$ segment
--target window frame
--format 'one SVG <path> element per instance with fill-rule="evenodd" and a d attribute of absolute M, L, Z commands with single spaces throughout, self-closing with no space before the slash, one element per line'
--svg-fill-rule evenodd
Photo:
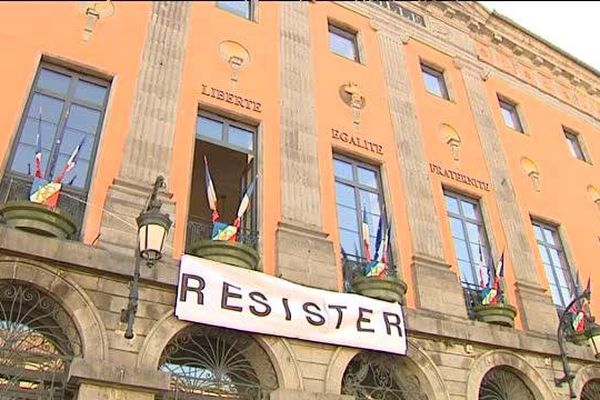
<path fill-rule="evenodd" d="M 38 66 L 35 76 L 29 91 L 27 101 L 21 115 L 20 121 L 18 126 L 3 175 L 10 174 L 28 180 L 33 180 L 32 174 L 26 174 L 12 169 L 13 164 L 34 96 L 38 93 L 45 96 L 60 100 L 64 102 L 57 125 L 51 148 L 48 155 L 49 158 L 45 173 L 49 176 L 50 172 L 55 173 L 59 156 L 60 143 L 64 137 L 66 124 L 68 119 L 70 107 L 74 104 L 101 112 L 100 113 L 98 125 L 94 134 L 94 139 L 90 153 L 89 167 L 85 179 L 85 185 L 81 187 L 70 185 L 63 183 L 63 190 L 67 189 L 77 193 L 85 193 L 89 192 L 92 182 L 91 178 L 94 172 L 96 158 L 100 142 L 100 138 L 105 122 L 112 83 L 110 80 L 97 77 L 75 69 L 43 61 Z M 66 93 L 62 94 L 38 87 L 39 78 L 43 69 L 69 76 L 70 82 Z M 91 103 L 75 98 L 75 90 L 77 85 L 74 81 L 78 82 L 80 80 L 106 88 L 105 98 L 101 105 Z"/>
<path fill-rule="evenodd" d="M 227 8 L 221 7 L 219 3 L 222 3 L 222 1 L 216 0 L 214 5 L 219 9 L 230 13 L 246 20 L 256 22 L 256 17 L 258 5 L 258 0 L 251 0 L 235 1 L 238 2 L 243 2 L 248 3 L 248 17 L 247 17 L 232 10 Z M 226 1 L 228 0 L 223 0 Z"/>
<path fill-rule="evenodd" d="M 328 46 L 330 52 L 346 59 L 359 63 L 361 63 L 362 58 L 360 54 L 359 48 L 358 37 L 358 31 L 346 27 L 328 19 Z M 344 39 L 348 40 L 352 43 L 352 47 L 354 52 L 354 56 L 355 57 L 351 58 L 334 50 L 331 45 L 331 40 L 329 36 L 331 34 L 333 34 Z"/>
<path fill-rule="evenodd" d="M 585 147 L 581 139 L 580 140 L 581 135 L 577 132 L 573 130 L 563 126 L 563 133 L 572 156 L 577 159 L 585 162 L 590 163 L 589 158 L 586 151 L 585 152 Z M 572 143 L 574 142 L 576 145 L 576 149 L 573 149 Z"/>
<path fill-rule="evenodd" d="M 448 87 L 446 80 L 446 75 L 444 70 L 440 68 L 435 67 L 425 62 L 421 61 L 420 65 L 424 87 L 426 92 L 444 100 L 450 101 L 450 97 Z M 428 90 L 426 83 L 425 74 L 433 77 L 436 79 L 441 90 L 441 94 L 436 93 Z"/>
<path fill-rule="evenodd" d="M 519 108 L 518 103 L 515 102 L 499 94 L 497 97 L 502 118 L 504 125 L 508 128 L 513 130 L 524 134 L 525 132 L 524 126 Z M 511 117 L 514 127 L 507 124 L 507 122 L 503 111 L 506 111 L 510 113 Z"/>
<path fill-rule="evenodd" d="M 361 226 L 362 222 L 362 208 L 360 200 L 360 190 L 378 195 L 378 202 L 380 210 L 380 216 L 382 215 L 387 219 L 388 217 L 386 208 L 380 167 L 339 153 L 333 153 L 332 164 L 337 160 L 350 164 L 352 168 L 352 181 L 337 176 L 335 172 L 335 166 L 333 167 L 334 187 L 336 215 L 337 220 L 338 201 L 335 186 L 337 182 L 352 187 L 354 196 L 355 204 L 360 206 L 355 215 L 358 229 L 360 254 L 354 254 L 354 249 L 344 249 L 345 253 L 348 255 L 364 259 L 364 249 L 362 246 Z M 358 176 L 358 167 L 374 172 L 376 177 L 377 189 L 360 183 Z M 388 249 L 389 263 L 393 265 L 393 258 L 392 244 L 388 243 Z M 339 221 L 337 221 L 340 248 L 342 247 L 340 230 L 346 228 L 341 228 Z M 369 232 L 371 237 L 376 235 Z M 388 227 L 391 221 L 387 221 Z"/>
<path fill-rule="evenodd" d="M 559 226 L 544 222 L 538 219 L 531 218 L 531 223 L 534 237 L 547 281 L 549 286 L 556 286 L 560 297 L 564 304 L 556 304 L 552 295 L 552 290 L 550 290 L 554 305 L 559 309 L 564 309 L 569 303 L 575 294 L 577 286 L 576 280 L 574 276 L 573 271 L 568 261 L 565 247 L 559 231 Z M 557 272 L 557 268 L 567 273 L 567 284 L 570 285 L 569 290 L 570 298 L 564 300 L 560 287 Z M 543 246 L 550 264 L 553 276 L 551 283 L 541 251 L 540 246 Z M 552 260 L 549 249 L 552 249 L 558 252 L 559 260 L 565 266 L 555 266 Z M 558 245 L 547 242 L 545 235 L 545 229 L 552 231 L 554 241 L 558 243 Z M 535 226 L 539 227 L 544 238 L 543 242 L 540 241 L 535 233 Z"/>
<path fill-rule="evenodd" d="M 469 286 L 480 287 L 480 282 L 475 279 L 479 276 L 478 265 L 478 258 L 472 252 L 470 244 L 472 243 L 467 226 L 467 222 L 471 223 L 477 226 L 480 234 L 478 243 L 482 246 L 482 251 L 485 258 L 484 265 L 488 272 L 488 278 L 494 264 L 488 232 L 486 227 L 480 199 L 469 196 L 449 188 L 443 188 L 444 206 L 445 206 L 453 248 L 455 248 L 455 239 L 452 227 L 451 218 L 455 218 L 459 220 L 464 234 L 464 240 L 466 243 L 466 248 L 472 275 L 477 282 L 470 282 L 463 277 L 458 257 L 455 250 L 455 257 L 458 271 L 460 275 L 461 285 L 466 287 L 465 284 Z M 476 220 L 464 214 L 462 204 L 464 202 L 469 203 L 476 206 Z M 459 214 L 450 211 L 448 207 L 446 197 L 451 197 L 457 201 L 459 209 Z"/>

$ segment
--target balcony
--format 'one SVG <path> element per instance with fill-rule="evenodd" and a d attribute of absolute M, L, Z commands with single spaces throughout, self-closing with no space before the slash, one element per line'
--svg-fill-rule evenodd
<path fill-rule="evenodd" d="M 187 225 L 187 229 L 185 253 L 227 264 L 247 269 L 255 270 L 258 268 L 259 256 L 257 251 L 259 235 L 257 231 L 241 227 L 238 229 L 236 241 L 222 241 L 212 240 L 213 222 L 205 220 L 190 218 Z"/>
<path fill-rule="evenodd" d="M 344 291 L 348 293 L 355 293 L 385 301 L 398 302 L 401 304 L 405 303 L 406 284 L 398 277 L 396 266 L 392 263 L 388 263 L 387 268 L 387 273 L 385 277 L 365 277 L 364 273 L 370 261 L 361 257 L 350 255 L 342 258 L 344 285 Z"/>
<path fill-rule="evenodd" d="M 66 186 L 62 187 L 58 206 L 54 208 L 28 201 L 33 177 L 6 173 L 0 182 L 0 204 L 2 204 L 2 222 L 9 226 L 45 236 L 57 237 L 62 239 L 79 240 L 81 233 L 81 229 L 86 207 L 87 193 L 74 190 Z"/>
<path fill-rule="evenodd" d="M 464 294 L 467 313 L 469 319 L 476 319 L 475 307 L 479 304 L 480 300 L 479 299 L 479 292 L 482 288 L 478 285 L 463 281 L 462 280 L 461 284 Z"/>
<path fill-rule="evenodd" d="M 503 296 L 496 304 L 482 304 L 480 291 L 484 288 L 478 285 L 463 281 L 461 283 L 463 288 L 468 318 L 502 326 L 513 327 L 517 311 L 516 308 L 506 302 Z"/>

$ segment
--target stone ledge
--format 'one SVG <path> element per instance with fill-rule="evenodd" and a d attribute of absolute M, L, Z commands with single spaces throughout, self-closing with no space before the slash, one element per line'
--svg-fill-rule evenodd
<path fill-rule="evenodd" d="M 69 373 L 69 382 L 89 381 L 98 382 L 104 382 L 113 386 L 116 384 L 128 387 L 142 388 L 147 391 L 163 391 L 169 389 L 169 375 L 161 371 L 126 367 L 124 366 L 120 367 L 109 363 L 97 360 L 89 361 L 82 358 L 75 358 L 71 365 Z"/>
<path fill-rule="evenodd" d="M 88 245 L 81 242 L 61 240 L 54 238 L 41 238 L 37 235 L 0 225 L 0 248 L 3 252 L 30 259 L 35 259 L 53 264 L 59 264 L 88 269 L 110 274 L 119 275 L 129 278 L 133 276 L 134 264 L 134 258 L 112 253 L 107 250 Z M 178 262 L 169 258 L 164 258 L 151 269 L 147 268 L 141 268 L 141 279 L 163 285 L 176 286 L 178 277 Z"/>
<path fill-rule="evenodd" d="M 276 390 L 270 394 L 270 400 L 350 400 L 354 399 L 354 396 L 337 394 L 325 393 L 319 393 L 300 391 L 296 390 L 284 389 L 281 388 Z"/>

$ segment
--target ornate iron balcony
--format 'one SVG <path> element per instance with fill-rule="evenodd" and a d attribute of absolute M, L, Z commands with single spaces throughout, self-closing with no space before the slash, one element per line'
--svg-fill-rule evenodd
<path fill-rule="evenodd" d="M 464 293 L 465 301 L 467 312 L 469 319 L 476 319 L 475 312 L 475 307 L 479 302 L 479 291 L 483 289 L 478 285 L 467 282 L 462 280 L 461 284 Z"/>
<path fill-rule="evenodd" d="M 67 213 L 71 216 L 77 227 L 77 231 L 72 237 L 79 240 L 81 233 L 81 229 L 86 207 L 87 193 L 80 190 L 75 190 L 65 185 L 61 190 L 61 195 L 58 204 L 58 208 Z M 4 204 L 8 201 L 17 200 L 28 200 L 29 198 L 32 181 L 32 177 L 9 173 L 6 173 L 0 182 L 0 203 Z"/>
<path fill-rule="evenodd" d="M 208 240 L 212 239 L 213 223 L 210 221 L 192 218 L 190 218 L 187 223 L 186 252 L 188 251 L 191 244 L 199 240 Z M 258 246 L 259 232 L 255 230 L 247 229 L 240 227 L 238 230 L 238 237 L 237 241 L 256 250 Z"/>

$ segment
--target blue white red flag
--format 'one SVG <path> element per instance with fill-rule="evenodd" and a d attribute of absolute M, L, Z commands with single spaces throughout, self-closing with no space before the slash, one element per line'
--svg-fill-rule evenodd
<path fill-rule="evenodd" d="M 363 207 L 363 215 L 361 229 L 363 245 L 364 252 L 363 256 L 367 261 L 371 261 L 370 246 L 370 240 L 369 225 L 368 225 L 366 209 Z"/>
<path fill-rule="evenodd" d="M 373 261 L 379 261 L 382 253 L 382 249 L 381 247 L 383 243 L 383 215 L 380 215 L 377 233 L 376 236 L 375 249 L 375 253 L 373 257 Z"/>
<path fill-rule="evenodd" d="M 255 176 L 244 194 L 239 205 L 237 215 L 233 225 L 239 228 L 241 224 L 241 219 L 243 215 L 244 215 L 250 204 L 250 199 L 253 193 L 256 184 L 257 176 Z"/>
<path fill-rule="evenodd" d="M 209 208 L 212 210 L 212 214 L 211 218 L 213 223 L 219 220 L 219 214 L 217 208 L 217 198 L 216 193 L 210 173 L 206 156 L 204 157 L 205 171 L 205 178 L 207 194 Z"/>
<path fill-rule="evenodd" d="M 80 152 L 83 146 L 85 141 L 85 136 L 75 148 L 67 161 L 63 170 L 61 173 L 54 181 L 58 183 L 62 183 L 62 181 L 68 172 L 69 172 L 75 168 Z"/>
<path fill-rule="evenodd" d="M 41 169 L 42 154 L 41 139 L 41 131 L 42 111 L 40 107 L 40 110 L 38 122 L 38 126 L 36 140 L 36 149 L 34 157 L 34 162 L 35 166 L 34 177 L 38 178 L 42 178 L 43 176 Z"/>
<path fill-rule="evenodd" d="M 495 275 L 494 286 L 498 289 L 500 285 L 500 281 L 504 276 L 504 249 L 499 260 L 496 266 L 495 267 Z"/>

